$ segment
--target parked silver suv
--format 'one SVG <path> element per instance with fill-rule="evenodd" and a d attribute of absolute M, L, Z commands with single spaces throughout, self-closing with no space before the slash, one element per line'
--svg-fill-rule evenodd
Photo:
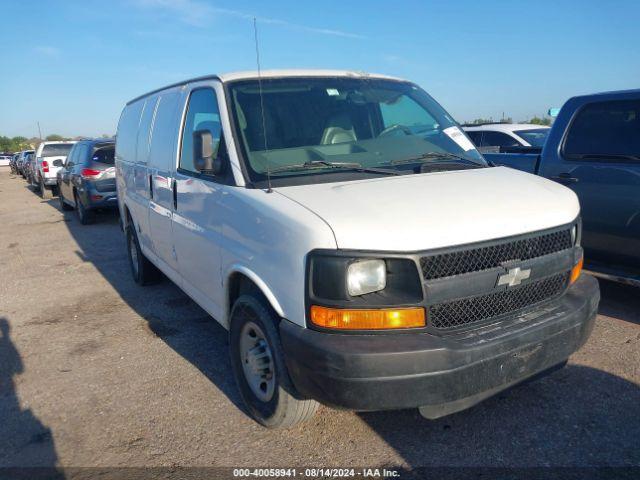
<path fill-rule="evenodd" d="M 114 209 L 118 207 L 116 190 L 114 161 L 115 147 L 115 141 L 111 139 L 81 140 L 73 146 L 62 168 L 57 171 L 57 188 L 59 192 L 60 207 L 64 210 L 70 210 L 75 209 L 82 224 L 91 223 L 94 219 L 94 212 L 99 209 Z"/>

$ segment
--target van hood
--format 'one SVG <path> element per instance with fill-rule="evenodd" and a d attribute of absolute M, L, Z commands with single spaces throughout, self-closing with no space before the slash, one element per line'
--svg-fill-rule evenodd
<path fill-rule="evenodd" d="M 323 219 L 334 232 L 338 248 L 389 251 L 416 251 L 471 243 L 522 234 L 570 223 L 580 214 L 579 202 L 573 191 L 547 179 L 504 167 L 490 168 L 398 176 L 337 183 L 285 187 L 274 189 L 279 193 L 302 205 Z"/>

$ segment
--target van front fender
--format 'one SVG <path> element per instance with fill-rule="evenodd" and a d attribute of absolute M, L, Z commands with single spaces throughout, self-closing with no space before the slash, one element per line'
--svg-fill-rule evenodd
<path fill-rule="evenodd" d="M 257 274 L 249 268 L 243 265 L 234 264 L 229 268 L 224 277 L 225 281 L 224 290 L 226 299 L 229 298 L 230 280 L 234 274 L 241 274 L 247 278 L 260 290 L 276 313 L 281 317 L 285 317 L 282 307 L 271 289 L 265 281 Z M 229 322 L 232 305 L 227 301 L 226 312 L 227 325 Z"/>

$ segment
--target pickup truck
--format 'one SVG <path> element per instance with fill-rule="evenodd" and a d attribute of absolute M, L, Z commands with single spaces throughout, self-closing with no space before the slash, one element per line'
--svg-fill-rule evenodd
<path fill-rule="evenodd" d="M 545 177 L 567 186 L 575 192 L 580 200 L 583 231 L 582 244 L 585 251 L 585 267 L 597 276 L 640 286 L 640 90 L 630 90 L 573 97 L 562 108 L 551 130 L 548 138 L 540 154 L 507 153 L 485 153 L 484 158 L 490 163 L 506 166 Z"/>
<path fill-rule="evenodd" d="M 43 199 L 51 198 L 55 194 L 57 194 L 57 171 L 62 168 L 67 156 L 75 141 L 47 141 L 41 143 L 37 148 L 30 178 L 31 184 L 40 194 Z"/>

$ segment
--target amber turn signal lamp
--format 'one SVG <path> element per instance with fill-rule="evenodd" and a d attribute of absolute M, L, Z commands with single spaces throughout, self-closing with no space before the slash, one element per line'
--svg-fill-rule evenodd
<path fill-rule="evenodd" d="M 370 330 L 416 328 L 425 327 L 425 313 L 424 308 L 388 309 L 370 309 L 366 310 L 356 309 L 346 309 L 330 308 L 313 305 L 311 308 L 311 321 L 314 325 L 325 328 L 344 330 Z"/>
<path fill-rule="evenodd" d="M 579 277 L 581 273 L 583 266 L 583 258 L 581 258 L 577 264 L 572 268 L 570 278 L 570 284 L 573 284 Z"/>

